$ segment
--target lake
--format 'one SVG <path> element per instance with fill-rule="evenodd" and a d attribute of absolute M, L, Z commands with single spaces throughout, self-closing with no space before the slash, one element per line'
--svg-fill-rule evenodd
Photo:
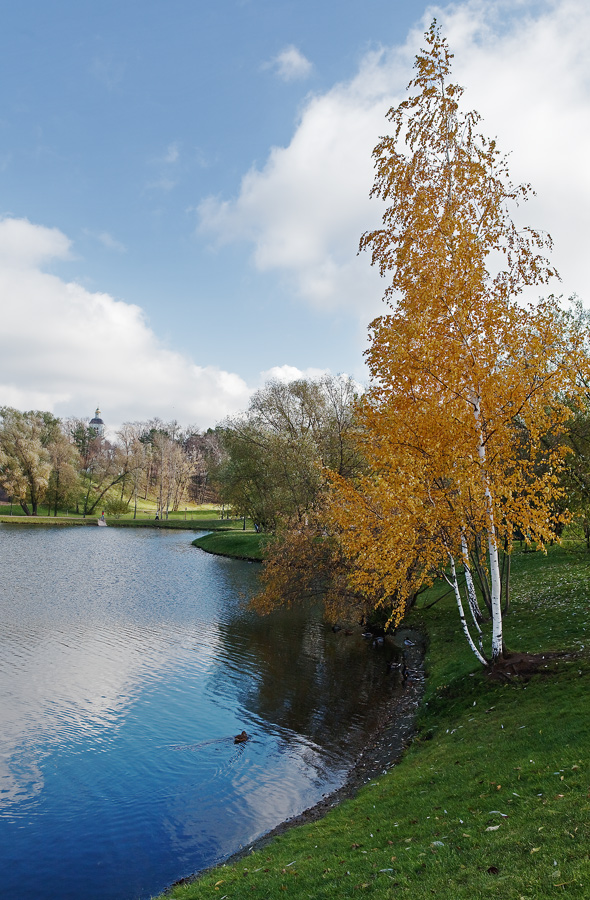
<path fill-rule="evenodd" d="M 211 556 L 193 547 L 190 532 L 139 529 L 0 525 L 0 895 L 39 900 L 129 900 L 150 897 L 176 880 L 219 861 L 340 786 L 365 737 L 400 686 L 385 668 L 394 649 L 376 650 L 359 635 L 335 634 L 310 610 L 281 611 L 260 619 L 244 606 L 257 584 L 257 565 Z M 236 746 L 232 737 L 245 729 L 251 740 Z"/>

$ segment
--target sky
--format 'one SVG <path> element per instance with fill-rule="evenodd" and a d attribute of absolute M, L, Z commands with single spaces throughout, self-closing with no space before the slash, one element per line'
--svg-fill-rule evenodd
<path fill-rule="evenodd" d="M 268 379 L 345 373 L 364 383 L 368 323 L 386 310 L 381 300 L 386 285 L 357 247 L 361 234 L 380 225 L 380 201 L 369 198 L 373 177 L 372 149 L 389 127 L 384 113 L 403 99 L 424 32 L 435 16 L 454 53 L 454 79 L 465 88 L 464 103 L 482 114 L 482 131 L 509 152 L 512 180 L 530 182 L 538 193 L 518 214 L 518 221 L 552 233 L 553 260 L 563 279 L 546 290 L 590 302 L 590 275 L 586 258 L 590 235 L 590 58 L 586 46 L 590 17 L 588 1 L 478 0 L 430 5 L 414 0 L 217 0 L 101 0 L 23 0 L 4 9 L 0 70 L 0 405 L 90 418 L 98 405 L 109 428 L 155 416 L 204 429 L 246 408 L 250 397 Z"/>

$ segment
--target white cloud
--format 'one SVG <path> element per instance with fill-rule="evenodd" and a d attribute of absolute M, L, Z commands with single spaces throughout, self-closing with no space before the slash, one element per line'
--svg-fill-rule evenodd
<path fill-rule="evenodd" d="M 253 168 L 243 177 L 238 197 L 230 201 L 212 197 L 204 199 L 199 208 L 201 233 L 214 236 L 219 245 L 237 240 L 249 241 L 254 245 L 253 262 L 260 271 L 280 270 L 300 297 L 313 305 L 324 308 L 344 307 L 358 315 L 364 323 L 379 311 L 383 284 L 365 256 L 356 257 L 361 232 L 378 224 L 380 215 L 379 203 L 369 200 L 373 177 L 371 152 L 385 125 L 384 115 L 393 102 L 392 84 L 401 92 L 406 83 L 413 54 L 404 46 L 391 51 L 383 50 L 367 54 L 355 78 L 307 101 L 289 147 L 273 147 L 262 170 Z"/>
<path fill-rule="evenodd" d="M 287 364 L 280 366 L 275 366 L 261 373 L 262 383 L 272 379 L 287 383 L 301 379 L 318 379 L 327 374 L 329 374 L 329 370 L 310 367 L 304 370 L 298 368 Z"/>
<path fill-rule="evenodd" d="M 125 245 L 118 241 L 108 232 L 102 232 L 98 234 L 98 240 L 108 249 L 115 250 L 116 252 L 123 253 L 127 252 Z"/>
<path fill-rule="evenodd" d="M 180 160 L 180 145 L 176 142 L 170 142 L 163 153 L 149 159 L 147 164 L 152 170 L 156 170 L 158 174 L 147 182 L 145 189 L 149 191 L 154 190 L 166 193 L 171 191 L 178 185 L 179 181 L 177 176 L 174 172 L 178 172 L 177 165 Z"/>
<path fill-rule="evenodd" d="M 367 58 L 357 78 L 349 84 L 336 86 L 326 94 L 312 98 L 306 105 L 290 145 L 285 148 L 273 147 L 263 170 L 252 169 L 243 177 L 239 196 L 231 202 L 209 197 L 199 207 L 201 233 L 213 235 L 220 244 L 236 240 L 250 241 L 254 245 L 253 260 L 260 272 L 276 269 L 286 274 L 299 295 L 313 304 L 325 308 L 343 306 L 373 310 L 382 290 L 378 277 L 371 271 L 366 257 L 356 258 L 361 231 L 378 221 L 378 205 L 369 201 L 372 178 L 371 153 L 391 100 L 383 93 L 381 71 L 384 54 L 373 54 Z"/>
<path fill-rule="evenodd" d="M 29 268 L 39 266 L 53 259 L 67 259 L 70 255 L 71 241 L 61 232 L 56 228 L 49 228 L 42 226 L 35 226 L 25 219 L 3 218 L 0 222 L 0 264 L 7 264 L 14 268 L 19 267 Z"/>
<path fill-rule="evenodd" d="M 368 256 L 356 257 L 359 236 L 380 223 L 380 202 L 367 199 L 373 179 L 371 152 L 380 135 L 389 129 L 384 113 L 403 98 L 416 52 L 435 14 L 455 54 L 454 77 L 466 86 L 465 103 L 483 114 L 482 132 L 498 137 L 501 149 L 511 152 L 514 181 L 530 180 L 539 195 L 519 213 L 528 224 L 551 232 L 555 242 L 554 260 L 564 279 L 563 290 L 590 299 L 585 251 L 590 239 L 590 59 L 584 40 L 590 26 L 590 8 L 584 0 L 566 0 L 542 3 L 475 0 L 441 9 L 431 7 L 403 45 L 367 54 L 353 79 L 307 101 L 288 147 L 273 147 L 264 166 L 245 173 L 237 197 L 229 200 L 210 196 L 199 205 L 200 233 L 213 237 L 220 244 L 243 240 L 253 245 L 252 260 L 259 271 L 279 270 L 291 282 L 294 292 L 311 305 L 355 310 L 364 322 L 378 309 L 384 285 L 370 268 Z"/>
<path fill-rule="evenodd" d="M 511 174 L 515 182 L 530 182 L 538 195 L 519 210 L 518 220 L 551 233 L 555 243 L 552 258 L 563 279 L 563 284 L 551 286 L 556 292 L 579 293 L 586 304 L 590 304 L 590 282 L 585 256 L 590 237 L 590 59 L 584 37 L 590 28 L 590 6 L 582 0 L 557 0 L 544 5 L 542 14 L 534 15 L 535 5 L 523 2 L 521 16 L 507 27 L 501 25 L 504 16 L 509 17 L 512 7 L 506 2 L 487 3 L 473 2 L 440 19 L 455 53 L 455 72 L 458 81 L 465 86 L 465 103 L 483 114 L 482 132 L 498 136 L 500 150 L 510 153 Z"/>
<path fill-rule="evenodd" d="M 149 182 L 146 187 L 149 190 L 157 190 L 165 192 L 169 192 L 177 186 L 178 181 L 172 178 L 165 176 L 161 177 Z"/>
<path fill-rule="evenodd" d="M 118 253 L 126 253 L 127 249 L 125 245 L 112 236 L 109 232 L 105 231 L 99 232 L 94 232 L 85 228 L 83 233 L 98 241 L 107 249 L 112 250 Z"/>
<path fill-rule="evenodd" d="M 252 390 L 239 375 L 210 366 L 200 366 L 181 354 L 165 348 L 147 324 L 140 307 L 122 302 L 104 293 L 91 293 L 77 283 L 68 283 L 40 269 L 41 264 L 69 255 L 70 241 L 61 232 L 22 220 L 6 219 L 0 222 L 0 295 L 3 299 L 2 328 L 0 335 L 0 405 L 47 409 L 59 415 L 90 414 L 99 402 L 106 421 L 114 427 L 126 420 L 139 420 L 157 416 L 206 427 L 246 407 Z"/>
<path fill-rule="evenodd" d="M 300 50 L 293 45 L 289 45 L 282 50 L 271 62 L 265 65 L 265 68 L 272 68 L 282 80 L 288 82 L 305 79 L 310 75 L 313 68 L 312 63 L 302 54 Z"/>
<path fill-rule="evenodd" d="M 168 164 L 172 164 L 176 163 L 179 159 L 180 152 L 178 144 L 174 142 L 169 145 L 164 156 L 163 161 Z"/>

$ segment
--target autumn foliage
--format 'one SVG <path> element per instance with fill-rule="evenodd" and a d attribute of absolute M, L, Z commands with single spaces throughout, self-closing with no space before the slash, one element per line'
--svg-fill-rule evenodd
<path fill-rule="evenodd" d="M 551 239 L 530 228 L 517 228 L 511 216 L 516 203 L 526 200 L 531 187 L 511 184 L 506 161 L 494 143 L 480 134 L 478 113 L 460 111 L 462 89 L 449 81 L 452 57 L 434 22 L 426 35 L 427 47 L 417 57 L 409 97 L 387 114 L 394 133 L 381 139 L 374 152 L 376 175 L 373 193 L 387 202 L 381 228 L 364 234 L 360 247 L 371 252 L 372 262 L 389 281 L 384 297 L 391 311 L 372 322 L 367 360 L 373 380 L 358 409 L 360 447 L 368 471 L 354 482 L 332 475 L 331 526 L 350 565 L 350 585 L 376 602 L 393 602 L 392 623 L 399 621 L 412 594 L 443 570 L 455 592 L 467 638 L 483 664 L 498 658 L 503 652 L 499 546 L 510 553 L 515 534 L 538 546 L 552 539 L 556 528 L 555 502 L 564 453 L 562 441 L 545 439 L 562 431 L 580 390 L 574 374 L 587 367 L 581 333 L 552 299 L 528 306 L 520 296 L 526 288 L 545 285 L 556 273 L 545 257 Z M 490 656 L 474 645 L 463 610 L 457 569 L 465 569 L 469 594 L 471 559 L 482 545 L 487 557 L 481 570 L 487 572 L 493 628 Z"/>

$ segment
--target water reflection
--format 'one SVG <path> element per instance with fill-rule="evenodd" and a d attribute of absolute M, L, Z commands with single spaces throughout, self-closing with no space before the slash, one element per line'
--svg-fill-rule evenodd
<path fill-rule="evenodd" d="M 4 576 L 0 585 L 0 891 L 21 896 L 111 898 L 148 897 L 177 878 L 214 862 L 317 800 L 322 793 L 338 785 L 375 711 L 375 700 L 394 688 L 394 680 L 385 677 L 385 657 L 367 649 L 360 638 L 334 634 L 302 609 L 260 619 L 247 612 L 242 600 L 256 585 L 257 567 L 206 555 L 190 546 L 191 534 L 111 529 L 47 529 L 0 526 L 0 549 Z M 252 739 L 238 748 L 230 737 L 245 728 Z"/>

